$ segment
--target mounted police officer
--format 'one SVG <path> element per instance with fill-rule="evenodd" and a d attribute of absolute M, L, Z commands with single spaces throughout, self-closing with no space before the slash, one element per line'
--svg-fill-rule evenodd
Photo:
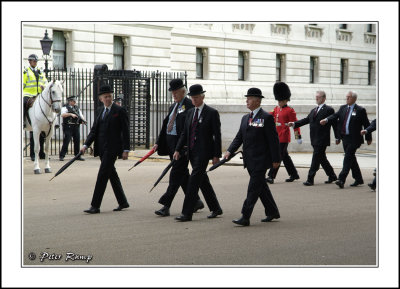
<path fill-rule="evenodd" d="M 63 161 L 68 149 L 68 146 L 72 137 L 74 144 L 74 155 L 78 154 L 80 149 L 80 135 L 79 126 L 81 123 L 86 124 L 86 122 L 79 107 L 76 104 L 76 96 L 71 96 L 67 98 L 68 104 L 64 106 L 61 111 L 61 116 L 63 119 L 63 131 L 64 135 L 63 144 L 62 148 L 60 152 L 60 161 Z M 78 160 L 84 161 L 83 157 L 79 157 Z"/>
<path fill-rule="evenodd" d="M 38 58 L 36 54 L 32 54 L 28 56 L 28 61 L 30 65 L 29 67 L 23 70 L 23 104 L 24 120 L 23 118 L 24 127 L 25 129 L 25 120 L 27 113 L 28 107 L 27 109 L 28 101 L 31 106 L 34 100 L 36 96 L 42 92 L 45 86 L 47 80 L 44 74 L 41 70 L 36 67 L 37 66 Z M 33 132 L 30 132 L 30 152 L 31 160 L 34 161 L 34 149 Z M 43 151 L 44 137 L 41 133 L 40 140 L 40 151 L 39 153 L 40 159 L 44 159 L 45 155 Z"/>

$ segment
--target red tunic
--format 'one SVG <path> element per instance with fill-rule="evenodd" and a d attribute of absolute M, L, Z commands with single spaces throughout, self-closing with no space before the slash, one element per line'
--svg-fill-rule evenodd
<path fill-rule="evenodd" d="M 276 126 L 276 127 L 278 134 L 280 143 L 288 143 L 291 141 L 290 128 L 287 126 L 288 122 L 293 122 L 297 121 L 296 113 L 294 109 L 286 105 L 282 109 L 280 106 L 276 106 L 273 111 L 269 112 L 273 115 Z M 295 137 L 296 139 L 301 138 L 300 128 L 296 128 L 294 129 Z"/>

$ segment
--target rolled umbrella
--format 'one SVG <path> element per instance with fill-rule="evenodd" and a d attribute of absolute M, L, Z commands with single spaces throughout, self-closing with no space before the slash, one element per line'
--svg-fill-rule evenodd
<path fill-rule="evenodd" d="M 50 181 L 54 178 L 60 174 L 65 170 L 76 160 L 82 155 L 82 152 L 79 152 L 74 158 L 69 161 L 57 171 L 57 173 L 48 181 Z"/>
<path fill-rule="evenodd" d="M 138 165 L 154 153 L 155 153 L 156 150 L 154 148 L 152 149 L 144 156 L 138 161 L 136 162 L 134 166 L 133 166 L 127 171 L 131 171 L 130 170 Z"/>
<path fill-rule="evenodd" d="M 211 167 L 210 168 L 207 172 L 209 172 L 216 169 L 217 168 L 230 160 L 239 153 L 242 153 L 242 151 L 238 151 L 236 152 L 231 154 L 229 158 L 227 159 L 224 158 L 216 164 Z"/>
<path fill-rule="evenodd" d="M 149 192 L 150 193 L 157 185 L 166 174 L 176 161 L 175 159 L 171 161 L 168 165 L 163 171 L 160 176 L 157 180 L 152 188 Z"/>

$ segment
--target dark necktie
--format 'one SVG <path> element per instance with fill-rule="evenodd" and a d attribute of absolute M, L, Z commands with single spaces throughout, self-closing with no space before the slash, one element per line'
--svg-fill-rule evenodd
<path fill-rule="evenodd" d="M 251 112 L 250 115 L 249 120 L 249 124 L 252 122 L 253 118 L 253 112 Z"/>
<path fill-rule="evenodd" d="M 167 128 L 167 132 L 171 132 L 173 128 L 174 122 L 176 118 L 177 113 L 177 109 L 179 105 L 178 103 L 174 108 L 173 113 L 169 121 Z"/>
<path fill-rule="evenodd" d="M 191 150 L 194 146 L 195 140 L 196 129 L 198 121 L 198 108 L 195 109 L 195 114 L 193 119 L 191 127 L 190 142 L 190 148 Z"/>
<path fill-rule="evenodd" d="M 342 135 L 346 135 L 346 125 L 348 118 L 350 110 L 350 106 L 348 106 L 347 112 L 346 112 L 342 127 L 341 133 Z"/>
<path fill-rule="evenodd" d="M 105 119 L 108 113 L 109 109 L 107 108 L 106 108 L 104 113 L 102 119 Z"/>
<path fill-rule="evenodd" d="M 318 110 L 319 107 L 316 107 L 314 111 L 314 112 L 313 116 L 314 120 L 317 114 Z"/>

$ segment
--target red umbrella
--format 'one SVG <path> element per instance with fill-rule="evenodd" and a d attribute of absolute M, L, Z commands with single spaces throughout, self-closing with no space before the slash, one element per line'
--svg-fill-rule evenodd
<path fill-rule="evenodd" d="M 154 153 L 155 153 L 156 150 L 154 148 L 152 149 L 144 156 L 138 161 L 136 162 L 134 166 L 133 166 L 127 171 L 131 171 L 130 170 L 138 165 L 145 160 Z"/>

